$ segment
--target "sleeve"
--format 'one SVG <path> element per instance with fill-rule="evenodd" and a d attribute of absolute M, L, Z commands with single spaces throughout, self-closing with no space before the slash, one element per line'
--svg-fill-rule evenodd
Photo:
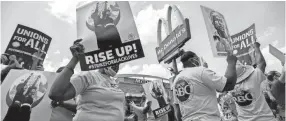
<path fill-rule="evenodd" d="M 222 76 L 220 76 L 213 71 L 207 68 L 204 68 L 201 75 L 201 79 L 203 83 L 209 87 L 209 88 L 214 89 L 221 92 L 225 86 L 226 85 L 226 81 L 227 81 L 226 77 Z"/>
<path fill-rule="evenodd" d="M 265 75 L 259 68 L 255 68 L 254 73 L 256 77 L 257 82 L 260 84 L 265 80 L 266 80 L 266 76 Z"/>
<path fill-rule="evenodd" d="M 71 77 L 71 81 L 70 82 L 73 86 L 74 87 L 76 92 L 76 96 L 80 94 L 86 90 L 89 85 L 94 84 L 94 79 L 90 73 L 91 72 L 82 72 L 81 74 Z"/>

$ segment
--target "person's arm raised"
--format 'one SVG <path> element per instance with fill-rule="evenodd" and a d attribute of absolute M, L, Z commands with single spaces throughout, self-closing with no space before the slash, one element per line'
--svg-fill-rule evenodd
<path fill-rule="evenodd" d="M 82 40 L 76 40 L 76 41 L 72 47 L 70 48 L 72 52 L 73 56 L 69 63 L 67 65 L 62 71 L 56 78 L 50 90 L 49 94 L 49 98 L 55 101 L 65 101 L 74 98 L 76 95 L 76 91 L 74 87 L 71 83 L 71 81 L 70 83 L 71 77 L 74 73 L 74 69 L 79 60 L 79 55 L 83 53 L 84 51 L 84 47 L 80 44 L 78 43 Z"/>
<path fill-rule="evenodd" d="M 15 56 L 15 57 L 14 57 L 10 59 L 12 61 L 10 61 L 8 66 L 1 70 L 1 83 L 4 81 L 6 76 L 7 76 L 11 69 L 22 69 L 22 67 L 17 60 L 16 57 L 15 55 L 11 55 L 14 56 Z"/>
<path fill-rule="evenodd" d="M 227 80 L 224 89 L 223 87 L 223 92 L 226 91 L 228 91 L 233 90 L 237 80 L 236 69 L 236 67 L 237 57 L 234 56 L 234 55 L 230 55 L 227 57 L 227 61 L 228 65 L 224 76 L 228 79 Z"/>
<path fill-rule="evenodd" d="M 279 80 L 280 82 L 285 84 L 285 65 L 283 64 L 282 72 L 281 73 L 281 77 L 280 75 Z"/>
<path fill-rule="evenodd" d="M 260 49 L 260 44 L 257 42 L 256 41 L 253 45 L 255 55 L 256 65 L 257 63 L 257 68 L 259 68 L 264 74 L 266 66 L 266 62 L 263 55 L 262 54 L 261 50 Z"/>

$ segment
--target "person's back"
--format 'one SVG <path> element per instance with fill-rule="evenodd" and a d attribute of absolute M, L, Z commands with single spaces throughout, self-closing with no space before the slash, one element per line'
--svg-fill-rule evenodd
<path fill-rule="evenodd" d="M 119 88 L 109 84 L 110 78 L 98 72 L 94 71 L 90 71 L 82 74 L 72 79 L 72 83 L 75 85 L 80 85 L 78 84 L 77 83 L 78 79 L 83 79 L 86 83 L 82 86 L 87 88 L 84 89 L 80 91 L 76 89 L 76 93 L 79 94 L 79 99 L 77 109 L 77 113 L 74 118 L 73 120 L 75 121 L 84 120 L 89 121 L 93 120 L 108 121 L 123 121 L 124 117 L 123 104 L 124 98 L 124 94 Z"/>
<path fill-rule="evenodd" d="M 212 72 L 208 69 L 203 67 L 195 67 L 191 68 L 185 68 L 176 78 L 174 82 L 174 89 L 177 90 L 176 93 L 175 103 L 179 103 L 181 111 L 183 120 L 189 119 L 210 120 L 215 121 L 219 121 L 221 120 L 219 110 L 217 106 L 216 91 L 215 87 L 219 88 L 222 90 L 224 88 L 225 82 L 221 82 L 217 81 L 217 85 L 213 85 L 213 82 L 207 82 L 205 78 L 208 78 L 204 73 Z M 214 78 L 214 80 L 220 80 L 220 77 L 216 77 L 218 78 Z"/>
<path fill-rule="evenodd" d="M 246 65 L 240 64 L 239 63 L 236 65 L 237 79 L 237 85 L 236 83 L 235 88 L 232 92 L 232 96 L 233 96 L 236 103 L 236 107 L 238 114 L 238 120 L 241 121 L 276 121 L 276 120 L 272 112 L 265 99 L 265 97 L 262 91 L 261 84 L 266 78 L 264 72 L 265 72 L 266 62 L 260 50 L 260 45 L 257 41 L 251 46 L 254 50 L 256 63 L 256 67 L 254 70 L 253 66 Z"/>
<path fill-rule="evenodd" d="M 256 68 L 246 80 L 236 85 L 235 88 L 232 93 L 234 98 L 236 102 L 236 108 L 238 113 L 238 117 L 239 121 L 271 121 L 275 120 L 274 116 L 266 101 L 263 93 L 260 86 L 262 81 L 266 79 L 265 78 L 264 74 L 260 69 Z"/>
<path fill-rule="evenodd" d="M 232 55 L 228 55 L 226 60 L 228 64 L 225 75 L 221 76 L 217 74 L 213 71 L 207 68 L 201 66 L 199 58 L 196 54 L 190 51 L 188 51 L 183 53 L 181 57 L 181 61 L 183 65 L 184 69 L 176 77 L 172 86 L 173 92 L 176 116 L 176 120 L 181 121 L 181 120 L 186 121 L 194 120 L 205 121 L 221 121 L 220 113 L 218 108 L 218 104 L 216 95 L 216 91 L 222 92 L 224 91 L 228 91 L 233 89 L 236 82 L 236 74 L 235 65 L 237 58 Z"/>

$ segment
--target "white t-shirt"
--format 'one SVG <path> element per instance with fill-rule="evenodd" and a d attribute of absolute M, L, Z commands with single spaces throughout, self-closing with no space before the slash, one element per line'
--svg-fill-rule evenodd
<path fill-rule="evenodd" d="M 261 82 L 266 79 L 265 75 L 264 74 L 260 69 L 256 68 L 252 74 L 241 83 L 236 85 L 234 90 L 232 91 L 231 91 L 235 101 L 236 107 L 238 114 L 238 120 L 241 121 L 276 121 L 272 112 L 268 105 L 262 92 L 261 86 Z"/>
<path fill-rule="evenodd" d="M 194 67 L 192 68 L 186 68 L 175 78 L 173 86 L 174 103 L 179 105 L 182 116 L 182 120 L 185 121 L 197 120 L 202 121 L 221 121 L 220 113 L 217 104 L 218 104 L 216 94 L 216 90 L 218 91 L 222 91 L 225 85 L 227 80 L 224 76 L 220 76 L 218 75 L 214 72 L 207 68 L 203 67 Z"/>
<path fill-rule="evenodd" d="M 118 86 L 113 79 L 112 81 L 111 78 L 106 75 L 100 73 L 96 71 L 86 71 L 88 72 L 83 72 L 79 75 L 72 78 L 71 82 L 74 87 L 76 91 L 76 95 L 78 95 L 78 101 L 77 112 L 73 120 L 74 121 L 123 121 L 124 119 L 124 104 L 125 98 L 124 93 L 120 88 L 119 90 Z"/>

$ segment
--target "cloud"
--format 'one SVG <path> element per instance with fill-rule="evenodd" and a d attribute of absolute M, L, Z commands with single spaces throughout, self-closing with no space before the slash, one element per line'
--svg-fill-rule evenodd
<path fill-rule="evenodd" d="M 60 54 L 60 51 L 58 50 L 53 53 L 55 54 Z"/>
<path fill-rule="evenodd" d="M 69 63 L 70 59 L 69 58 L 65 58 L 65 56 L 60 63 L 59 66 L 60 67 L 65 66 Z"/>
<path fill-rule="evenodd" d="M 53 62 L 46 59 L 43 64 L 45 71 L 55 72 L 57 68 L 54 66 Z"/>
<path fill-rule="evenodd" d="M 51 7 L 45 10 L 47 11 L 58 18 L 71 24 L 75 23 L 76 19 L 76 6 L 78 3 L 78 1 L 51 1 L 53 2 L 49 2 L 49 6 Z"/>
<path fill-rule="evenodd" d="M 276 28 L 277 27 L 269 26 L 271 27 L 267 27 L 265 31 L 264 30 L 263 35 L 257 37 L 258 41 L 262 41 L 267 37 L 273 34 L 274 32 L 275 34 Z"/>
<path fill-rule="evenodd" d="M 135 72 L 139 71 L 140 66 L 136 65 L 135 66 L 131 66 L 128 64 L 126 64 L 123 68 L 119 70 L 118 74 L 133 74 Z"/>
<path fill-rule="evenodd" d="M 271 44 L 274 46 L 278 46 L 279 42 L 278 40 L 274 40 Z"/>
<path fill-rule="evenodd" d="M 273 70 L 280 71 L 282 67 L 281 62 L 274 56 L 269 52 L 269 46 L 266 47 L 261 50 L 261 51 L 264 57 L 267 64 L 266 71 L 267 72 Z M 283 48 L 278 48 L 280 51 L 285 52 L 285 47 L 281 47 Z"/>
<path fill-rule="evenodd" d="M 147 44 L 150 42 L 156 42 L 157 40 L 157 25 L 159 18 L 166 18 L 167 13 L 167 9 L 169 5 L 167 4 L 165 4 L 164 8 L 156 10 L 154 9 L 152 4 L 147 7 L 139 12 L 137 16 L 134 17 L 135 21 L 136 24 L 138 29 L 138 33 L 139 33 L 142 44 L 146 45 Z"/>
<path fill-rule="evenodd" d="M 164 78 L 168 78 L 167 79 L 171 77 L 171 75 L 170 71 L 166 69 L 166 68 L 159 64 L 145 64 L 141 67 L 143 67 L 141 71 L 139 72 L 138 73 L 138 74 L 142 74 L 156 76 Z"/>

